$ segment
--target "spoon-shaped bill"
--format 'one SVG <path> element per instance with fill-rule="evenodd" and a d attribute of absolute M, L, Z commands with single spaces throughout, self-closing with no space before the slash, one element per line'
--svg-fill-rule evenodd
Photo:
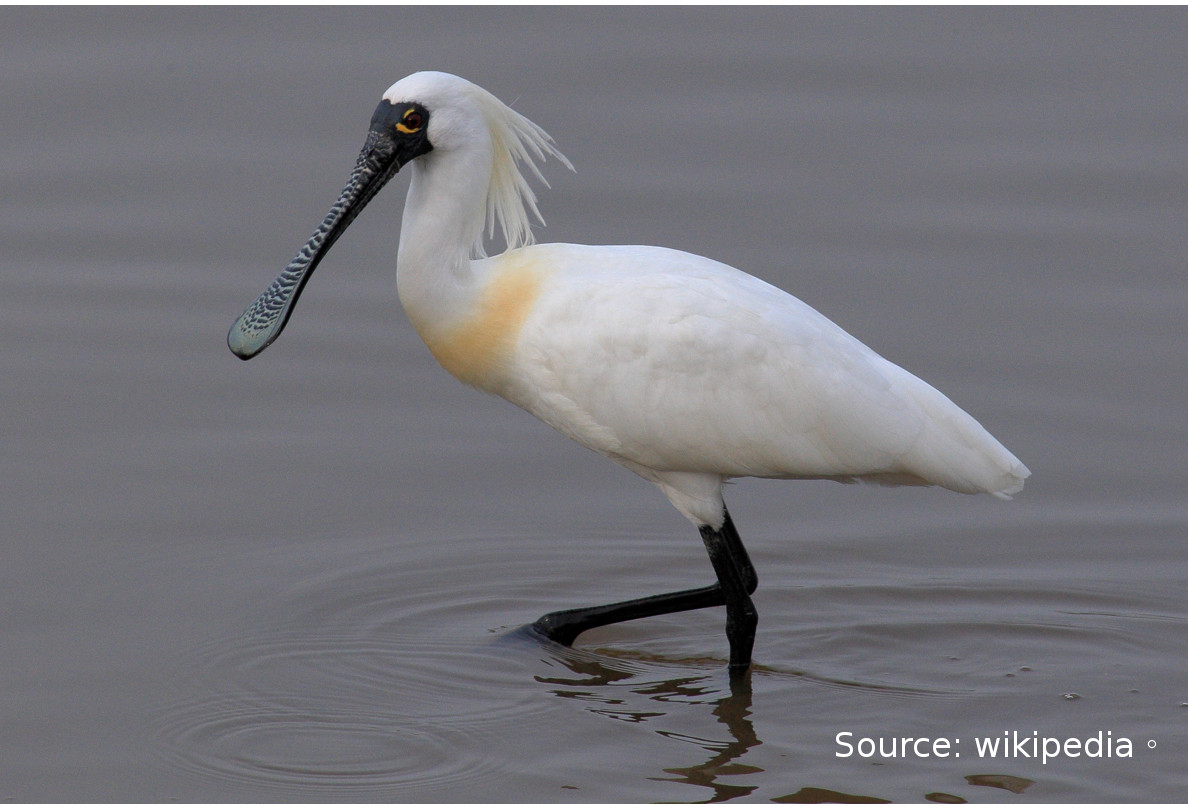
<path fill-rule="evenodd" d="M 400 167 L 395 144 L 384 133 L 373 130 L 369 135 L 346 187 L 319 227 L 290 263 L 259 297 L 250 304 L 230 328 L 227 339 L 230 350 L 242 359 L 247 360 L 260 353 L 280 335 L 304 286 L 322 258 L 350 223 Z"/>

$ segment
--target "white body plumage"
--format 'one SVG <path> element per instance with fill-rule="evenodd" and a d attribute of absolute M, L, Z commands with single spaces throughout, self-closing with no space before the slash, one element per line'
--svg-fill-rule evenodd
<path fill-rule="evenodd" d="M 394 85 L 384 96 L 390 102 L 418 100 L 434 111 L 428 134 L 434 150 L 417 159 L 405 209 L 397 267 L 400 297 L 415 327 L 443 366 L 462 381 L 510 400 L 570 437 L 659 485 L 677 509 L 698 525 L 720 526 L 723 514 L 721 484 L 729 477 L 817 478 L 897 484 L 938 485 L 961 492 L 1009 495 L 1021 490 L 1027 469 L 972 418 L 936 389 L 878 355 L 808 305 L 755 277 L 706 258 L 660 247 L 527 244 L 492 258 L 470 258 L 484 222 L 502 221 L 510 244 L 530 242 L 527 220 L 536 207 L 506 143 L 520 137 L 519 157 L 556 151 L 543 132 L 475 86 L 444 74 L 416 74 Z M 499 186 L 498 177 L 519 179 L 515 187 Z"/>
<path fill-rule="evenodd" d="M 731 477 L 814 478 L 941 486 L 961 492 L 1009 495 L 1021 489 L 1027 469 L 972 418 L 933 387 L 881 357 L 806 304 L 759 279 L 703 257 L 652 246 L 533 245 L 472 263 L 468 315 L 451 323 L 455 344 L 447 345 L 433 328 L 422 333 L 442 364 L 459 379 L 515 403 L 579 443 L 614 460 L 661 486 L 676 507 L 695 523 L 713 525 L 722 519 L 721 483 Z M 421 322 L 414 302 L 405 302 L 414 323 Z"/>

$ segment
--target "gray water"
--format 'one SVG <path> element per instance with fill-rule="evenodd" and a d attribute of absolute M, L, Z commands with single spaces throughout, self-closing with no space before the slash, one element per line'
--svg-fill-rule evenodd
<path fill-rule="evenodd" d="M 0 9 L 0 458 L 0 798 L 22 800 L 807 801 L 861 797 L 907 801 L 1188 800 L 1188 409 L 1184 355 L 1188 318 L 1188 14 L 1183 10 L 903 10 L 95 9 Z M 597 629 L 569 650 L 535 642 L 518 630 L 545 611 L 706 584 L 712 575 L 696 532 L 651 485 L 567 441 L 511 406 L 463 387 L 438 368 L 399 310 L 393 274 L 405 175 L 375 201 L 322 264 L 281 341 L 249 364 L 226 351 L 225 330 L 312 232 L 346 180 L 381 92 L 402 75 L 425 68 L 450 70 L 485 86 L 550 131 L 578 171 L 547 165 L 542 241 L 664 244 L 724 260 L 792 292 L 968 409 L 1035 472 L 1013 503 L 938 491 L 745 480 L 727 490 L 728 504 L 759 570 L 757 663 L 748 681 L 729 684 L 721 611 L 704 611 Z M 839 756 L 839 735 L 948 739 L 950 756 Z M 1034 756 L 1026 740 L 1100 738 L 1111 756 Z M 980 756 L 974 738 L 998 739 L 1024 737 L 1023 748 Z"/>

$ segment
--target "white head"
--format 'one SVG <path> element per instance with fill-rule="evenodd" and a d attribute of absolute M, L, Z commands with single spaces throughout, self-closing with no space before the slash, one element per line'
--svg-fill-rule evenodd
<path fill-rule="evenodd" d="M 426 119 L 425 136 L 430 152 L 441 155 L 460 150 L 489 149 L 491 163 L 485 197 L 485 229 L 488 237 L 494 236 L 497 222 L 509 249 L 532 243 L 532 219 L 544 224 L 536 204 L 536 196 L 522 170 L 525 165 L 543 184 L 548 185 L 537 164 L 551 154 L 569 169 L 573 167 L 542 128 L 510 108 L 489 92 L 466 80 L 448 73 L 426 71 L 413 74 L 393 84 L 384 94 L 381 109 L 386 103 L 393 112 L 403 115 L 417 107 Z M 470 250 L 477 256 L 486 256 L 481 233 Z"/>

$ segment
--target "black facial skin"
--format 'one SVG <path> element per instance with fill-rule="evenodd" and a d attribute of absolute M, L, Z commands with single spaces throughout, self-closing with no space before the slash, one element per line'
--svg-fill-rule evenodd
<path fill-rule="evenodd" d="M 432 150 L 432 146 L 429 142 L 427 132 L 430 116 L 430 112 L 417 102 L 399 102 L 394 104 L 385 99 L 381 101 L 376 108 L 371 121 L 370 133 L 390 138 L 396 149 L 396 158 L 401 166 L 411 160 Z"/>

